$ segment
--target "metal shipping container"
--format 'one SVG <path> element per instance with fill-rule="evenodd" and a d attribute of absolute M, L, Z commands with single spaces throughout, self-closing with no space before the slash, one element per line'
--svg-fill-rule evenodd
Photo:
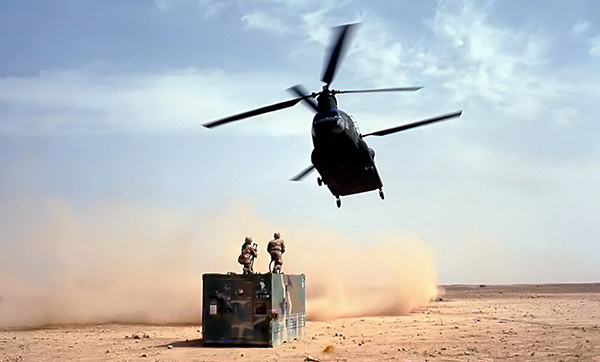
<path fill-rule="evenodd" d="M 306 318 L 305 307 L 305 278 L 304 274 L 298 275 L 276 274 L 267 273 L 263 274 L 203 274 L 203 340 L 207 344 L 256 345 L 275 346 L 301 338 L 305 335 Z"/>

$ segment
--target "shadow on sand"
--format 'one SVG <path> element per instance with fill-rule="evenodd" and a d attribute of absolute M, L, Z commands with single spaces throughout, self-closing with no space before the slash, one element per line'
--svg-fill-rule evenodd
<path fill-rule="evenodd" d="M 173 348 L 269 348 L 269 346 L 259 345 L 235 344 L 206 344 L 202 338 L 196 339 L 181 341 L 175 341 L 170 343 L 157 346 L 158 347 L 168 348 L 170 345 Z"/>
<path fill-rule="evenodd" d="M 175 341 L 167 344 L 161 345 L 157 346 L 167 348 L 170 346 L 174 348 L 198 348 L 207 347 L 204 342 L 204 341 L 201 337 L 200 339 L 196 339 L 181 341 Z"/>

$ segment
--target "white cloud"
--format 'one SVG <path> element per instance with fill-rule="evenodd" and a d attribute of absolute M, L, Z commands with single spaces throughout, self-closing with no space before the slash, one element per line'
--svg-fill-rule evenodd
<path fill-rule="evenodd" d="M 599 57 L 600 57 L 600 36 L 599 36 L 589 40 L 589 52 L 592 56 Z"/>
<path fill-rule="evenodd" d="M 204 10 L 204 16 L 208 18 L 216 14 L 220 11 L 229 7 L 231 2 L 232 1 L 216 0 L 198 0 L 198 7 L 202 10 Z"/>
<path fill-rule="evenodd" d="M 568 108 L 561 109 L 554 112 L 554 119 L 560 124 L 565 124 L 565 125 L 571 122 L 573 118 L 577 116 L 578 115 L 578 111 L 576 109 L 568 107 Z"/>
<path fill-rule="evenodd" d="M 429 67 L 435 70 L 442 68 L 445 74 L 452 75 L 447 79 L 449 87 L 455 90 L 460 99 L 483 100 L 499 111 L 528 119 L 534 119 L 540 116 L 544 109 L 543 103 L 557 94 L 556 84 L 545 74 L 546 52 L 549 42 L 546 36 L 539 32 L 534 32 L 529 28 L 518 29 L 497 25 L 490 20 L 489 9 L 480 7 L 469 1 L 450 1 L 442 0 L 439 4 L 431 27 L 437 35 L 448 40 L 444 52 L 442 48 L 425 57 Z"/>
<path fill-rule="evenodd" d="M 284 24 L 280 19 L 261 11 L 256 11 L 249 14 L 244 15 L 241 19 L 247 28 L 257 29 L 262 30 L 279 35 L 285 34 L 290 31 L 289 27 Z"/>
<path fill-rule="evenodd" d="M 0 79 L 0 105 L 6 105 L 0 108 L 0 134 L 37 134 L 41 133 L 100 132 L 194 132 L 202 130 L 202 123 L 290 98 L 284 87 L 291 82 L 281 81 L 286 76 L 279 74 L 227 74 L 221 71 L 189 69 L 159 74 L 146 74 L 142 73 L 105 75 L 87 71 L 69 72 L 47 72 L 34 77 L 16 77 Z M 305 124 L 293 122 L 268 122 L 281 116 L 277 112 L 261 117 L 261 121 L 254 123 L 252 127 L 233 127 L 237 132 L 292 133 L 306 133 Z"/>
<path fill-rule="evenodd" d="M 346 86 L 350 77 L 353 87 L 412 85 L 426 85 L 418 95 L 378 95 L 378 100 L 386 100 L 402 109 L 404 114 L 412 118 L 424 113 L 420 110 L 424 101 L 429 110 L 427 114 L 462 107 L 485 114 L 488 119 L 490 111 L 519 120 L 534 120 L 549 116 L 553 111 L 562 109 L 567 106 L 553 103 L 560 96 L 565 103 L 568 99 L 575 99 L 576 87 L 558 72 L 550 68 L 549 51 L 553 39 L 542 30 L 535 30 L 526 25 L 516 27 L 493 21 L 491 6 L 468 0 L 440 0 L 435 10 L 433 19 L 428 22 L 431 32 L 424 32 L 422 36 L 399 37 L 395 25 L 379 14 L 362 9 L 359 17 L 349 19 L 361 22 L 357 35 L 338 74 L 335 86 Z M 329 43 L 331 31 L 327 23 L 340 12 L 339 4 L 323 7 L 301 14 L 310 44 L 317 44 L 321 53 Z M 359 97 L 346 102 L 365 102 L 360 107 L 369 107 L 366 97 Z M 376 117 L 383 125 L 385 116 L 380 114 Z M 372 109 L 373 112 L 392 112 Z M 415 100 L 421 101 L 421 106 L 415 104 Z"/>
<path fill-rule="evenodd" d="M 571 28 L 571 33 L 576 36 L 581 35 L 588 31 L 591 25 L 592 24 L 588 21 L 580 20 L 578 22 L 574 23 L 572 27 Z"/>

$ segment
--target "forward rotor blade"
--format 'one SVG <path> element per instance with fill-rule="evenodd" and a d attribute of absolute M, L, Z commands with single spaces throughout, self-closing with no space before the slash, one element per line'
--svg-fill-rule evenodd
<path fill-rule="evenodd" d="M 322 81 L 329 85 L 332 81 L 335 75 L 336 69 L 339 63 L 345 52 L 348 41 L 348 35 L 357 24 L 347 24 L 334 29 L 338 29 L 338 33 L 337 40 L 334 44 L 331 49 L 331 53 L 322 77 Z"/>
<path fill-rule="evenodd" d="M 304 87 L 302 85 L 298 84 L 288 89 L 290 91 L 300 97 L 304 100 L 306 105 L 312 108 L 314 111 L 319 112 L 319 110 L 316 102 L 312 99 L 312 95 L 309 94 L 308 90 Z"/>
<path fill-rule="evenodd" d="M 314 165 L 311 165 L 305 169 L 298 174 L 289 180 L 292 181 L 299 181 L 303 179 L 305 177 L 311 172 L 315 169 Z"/>
<path fill-rule="evenodd" d="M 362 93 L 385 92 L 395 92 L 399 91 L 410 92 L 417 91 L 423 88 L 422 86 L 419 86 L 415 87 L 407 87 L 385 88 L 376 89 L 354 90 L 334 90 L 335 95 L 336 94 L 351 93 Z"/>
<path fill-rule="evenodd" d="M 304 98 L 296 98 L 294 99 L 270 105 L 256 109 L 232 116 L 215 121 L 209 122 L 202 125 L 207 128 L 211 128 L 225 124 L 231 122 L 243 119 L 278 110 L 294 106 Z"/>
<path fill-rule="evenodd" d="M 417 122 L 412 123 L 400 126 L 382 130 L 362 135 L 364 137 L 372 135 L 377 136 L 382 136 L 402 131 L 417 127 L 423 126 L 429 124 L 461 116 L 462 111 L 455 112 L 436 117 Z"/>

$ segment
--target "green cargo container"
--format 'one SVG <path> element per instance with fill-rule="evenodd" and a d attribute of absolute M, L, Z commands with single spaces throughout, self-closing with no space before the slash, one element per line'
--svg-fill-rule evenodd
<path fill-rule="evenodd" d="M 268 273 L 264 274 L 203 274 L 203 338 L 205 344 L 254 345 L 275 346 L 301 338 L 305 335 L 306 318 L 305 301 L 305 278 L 304 274 L 298 275 L 276 274 Z"/>

